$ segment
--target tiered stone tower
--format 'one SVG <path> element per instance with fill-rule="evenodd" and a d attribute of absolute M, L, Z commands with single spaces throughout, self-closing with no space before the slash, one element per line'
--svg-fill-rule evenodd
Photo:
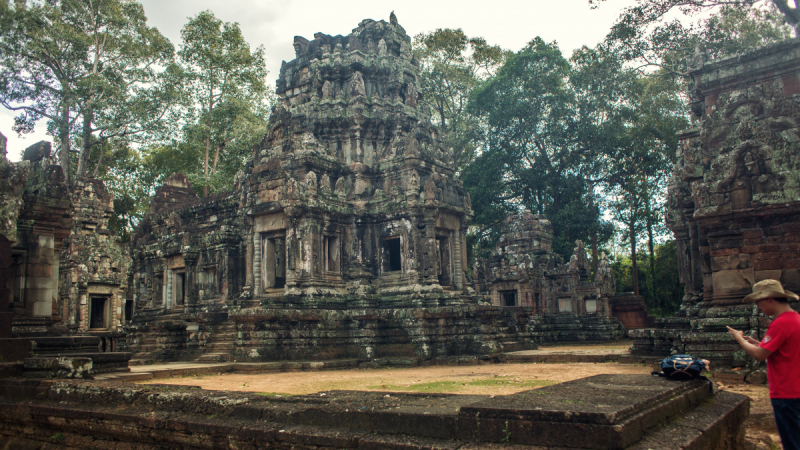
<path fill-rule="evenodd" d="M 332 306 L 431 306 L 462 303 L 465 284 L 465 232 L 472 213 L 468 195 L 452 172 L 452 149 L 443 148 L 435 128 L 421 117 L 417 68 L 410 51 L 410 38 L 392 17 L 391 22 L 365 20 L 347 37 L 316 33 L 312 42 L 295 36 L 296 59 L 282 65 L 276 89 L 280 99 L 271 116 L 271 126 L 255 158 L 252 174 L 244 181 L 241 201 L 253 221 L 251 278 L 247 281 L 254 297 L 266 297 L 270 303 L 286 300 L 297 305 L 318 306 L 322 302 Z"/>

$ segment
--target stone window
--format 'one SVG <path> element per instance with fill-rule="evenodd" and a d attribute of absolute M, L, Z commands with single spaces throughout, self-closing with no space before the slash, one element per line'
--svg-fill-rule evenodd
<path fill-rule="evenodd" d="M 558 311 L 561 312 L 572 312 L 572 299 L 570 298 L 561 298 L 559 299 L 558 300 Z"/>
<path fill-rule="evenodd" d="M 451 251 L 449 238 L 446 236 L 437 236 L 436 238 L 437 248 L 436 246 L 438 265 L 438 274 L 439 284 L 442 286 L 452 286 L 452 270 L 451 272 L 452 262 Z"/>
<path fill-rule="evenodd" d="M 502 306 L 511 306 L 509 307 L 517 306 L 517 290 L 503 290 L 499 292 L 502 304 Z"/>
<path fill-rule="evenodd" d="M 108 322 L 110 305 L 110 301 L 108 297 L 102 296 L 90 296 L 90 304 L 89 327 L 91 329 L 107 329 L 109 326 Z"/>
<path fill-rule="evenodd" d="M 585 300 L 585 309 L 586 313 L 596 313 L 597 311 L 597 300 L 595 299 L 589 299 Z"/>
<path fill-rule="evenodd" d="M 213 294 L 217 294 L 217 272 L 216 267 L 212 266 L 210 267 L 206 267 L 201 271 L 199 273 L 199 280 L 200 289 L 202 289 L 204 295 Z"/>
<path fill-rule="evenodd" d="M 324 271 L 329 272 L 340 272 L 340 249 L 338 236 L 324 236 L 323 247 L 323 257 Z"/>
<path fill-rule="evenodd" d="M 285 252 L 285 236 L 262 236 L 262 243 L 261 273 L 262 281 L 264 288 L 275 289 L 284 288 L 285 284 L 286 269 Z"/>
<path fill-rule="evenodd" d="M 124 319 L 125 321 L 129 321 L 133 318 L 134 308 L 134 301 L 132 300 L 127 300 L 125 303 L 124 314 L 125 312 Z"/>
<path fill-rule="evenodd" d="M 384 253 L 383 268 L 385 272 L 402 271 L 402 266 L 401 241 L 399 236 L 393 236 L 385 239 L 384 244 Z"/>

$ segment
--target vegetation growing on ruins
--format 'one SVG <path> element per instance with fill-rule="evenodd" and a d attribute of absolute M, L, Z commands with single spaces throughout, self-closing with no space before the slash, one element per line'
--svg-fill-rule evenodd
<path fill-rule="evenodd" d="M 711 0 L 641 0 L 623 13 L 602 44 L 564 56 L 556 44 L 535 37 L 516 54 L 456 29 L 440 29 L 415 37 L 414 48 L 424 92 L 420 100 L 454 152 L 454 168 L 471 195 L 475 214 L 469 239 L 474 256 L 487 253 L 498 239 L 500 223 L 510 212 L 525 208 L 556 223 L 553 250 L 569 259 L 576 239 L 588 242 L 595 272 L 600 251 L 610 248 L 612 235 L 625 245 L 626 253 L 613 256 L 618 291 L 641 292 L 656 315 L 675 313 L 681 298 L 674 244 L 657 242 L 666 233 L 662 211 L 667 178 L 674 162 L 678 131 L 690 125 L 686 84 L 689 69 L 700 60 L 725 56 L 793 36 L 798 14 L 784 0 L 731 2 Z M 104 181 L 115 198 L 111 228 L 126 236 L 141 219 L 156 188 L 173 172 L 185 172 L 198 192 L 207 195 L 227 190 L 265 135 L 272 97 L 261 47 L 251 49 L 236 23 L 223 23 L 210 11 L 201 12 L 184 26 L 178 51 L 156 28 L 148 26 L 141 4 L 124 0 L 0 1 L 0 104 L 18 113 L 15 131 L 25 133 L 42 122 L 58 142 L 60 163 L 69 177 L 94 176 Z M 591 0 L 595 7 L 610 7 L 601 0 Z"/>

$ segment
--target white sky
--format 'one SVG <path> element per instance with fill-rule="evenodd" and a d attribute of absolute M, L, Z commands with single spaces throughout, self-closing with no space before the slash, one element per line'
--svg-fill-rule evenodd
<path fill-rule="evenodd" d="M 461 28 L 469 36 L 482 36 L 490 44 L 517 51 L 536 36 L 541 36 L 546 42 L 556 41 L 567 58 L 574 50 L 584 45 L 592 47 L 602 40 L 624 8 L 633 4 L 634 0 L 608 0 L 597 9 L 591 10 L 587 0 L 461 0 L 406 0 L 402 1 L 370 0 L 242 0 L 234 1 L 212 0 L 139 0 L 143 5 L 150 24 L 157 27 L 178 49 L 181 28 L 188 19 L 207 9 L 212 10 L 217 17 L 226 22 L 238 22 L 248 43 L 253 47 L 260 45 L 265 47 L 269 83 L 274 86 L 282 60 L 291 60 L 295 56 L 292 44 L 295 34 L 313 40 L 313 33 L 320 32 L 331 35 L 347 35 L 363 19 L 388 20 L 390 12 L 394 11 L 400 24 L 410 36 L 443 28 Z M 53 140 L 44 134 L 45 122 L 38 123 L 35 132 L 20 139 L 12 130 L 14 113 L 0 107 L 0 130 L 8 139 L 8 158 L 16 162 L 25 148 L 41 140 Z"/>

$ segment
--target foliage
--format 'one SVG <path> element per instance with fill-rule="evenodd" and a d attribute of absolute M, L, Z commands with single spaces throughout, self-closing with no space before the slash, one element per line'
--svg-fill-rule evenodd
<path fill-rule="evenodd" d="M 675 133 L 686 122 L 681 120 L 683 106 L 674 96 L 674 89 L 664 94 L 654 92 L 652 84 L 624 66 L 622 61 L 603 47 L 579 49 L 568 62 L 554 44 L 549 44 L 537 38 L 521 51 L 509 57 L 497 74 L 475 89 L 470 100 L 470 110 L 485 123 L 481 143 L 482 153 L 464 172 L 462 178 L 473 199 L 475 213 L 474 224 L 482 227 L 476 240 L 485 249 L 492 246 L 490 229 L 496 229 L 511 209 L 526 208 L 537 214 L 545 214 L 555 225 L 554 250 L 569 259 L 576 239 L 592 242 L 594 256 L 598 246 L 610 238 L 614 226 L 602 219 L 602 208 L 607 206 L 602 196 L 637 174 L 664 178 L 669 169 L 669 154 L 674 154 Z"/>
<path fill-rule="evenodd" d="M 677 255 L 677 247 L 674 241 L 668 241 L 655 247 L 655 255 L 654 262 L 655 268 L 652 283 L 643 283 L 641 294 L 644 298 L 650 314 L 659 317 L 665 317 L 673 315 L 679 310 L 684 293 L 685 285 L 680 283 Z M 634 285 L 632 267 L 632 261 L 629 256 L 619 255 L 614 255 L 612 264 L 618 293 L 627 292 L 633 292 Z M 643 279 L 652 276 L 642 268 L 647 266 L 646 256 L 642 254 L 638 255 L 639 278 Z"/>
<path fill-rule="evenodd" d="M 194 145 L 203 142 L 205 154 L 202 177 L 196 169 L 185 172 L 207 193 L 210 186 L 219 188 L 220 180 L 232 180 L 231 172 L 243 167 L 243 158 L 252 151 L 249 147 L 264 135 L 270 98 L 265 80 L 267 73 L 264 60 L 264 49 L 260 46 L 252 52 L 243 37 L 238 23 L 224 23 L 215 17 L 211 11 L 203 11 L 187 23 L 181 31 L 182 45 L 178 53 L 185 70 L 188 92 L 193 106 L 188 112 L 184 138 L 186 144 Z M 230 166 L 216 177 L 221 156 Z M 212 146 L 214 150 L 213 164 L 209 160 Z"/>
<path fill-rule="evenodd" d="M 414 40 L 414 53 L 420 68 L 420 80 L 424 94 L 420 101 L 434 113 L 430 118 L 432 122 L 440 127 L 445 137 L 445 145 L 453 149 L 456 173 L 460 173 L 476 156 L 475 138 L 479 124 L 477 117 L 468 113 L 466 109 L 470 93 L 480 82 L 493 75 L 511 53 L 496 46 L 490 46 L 483 38 L 469 37 L 460 29 L 438 29 L 430 33 L 417 35 Z"/>
<path fill-rule="evenodd" d="M 686 78 L 693 60 L 692 55 L 699 49 L 712 59 L 727 56 L 791 37 L 794 29 L 784 22 L 794 24 L 799 21 L 793 19 L 796 10 L 788 6 L 784 0 L 638 0 L 636 5 L 626 8 L 606 38 L 607 44 L 625 60 L 635 62 L 641 70 L 646 70 L 655 67 L 663 74 Z M 589 0 L 595 7 L 606 0 Z"/>
<path fill-rule="evenodd" d="M 0 101 L 6 108 L 20 112 L 15 129 L 19 132 L 32 131 L 37 121 L 47 118 L 49 134 L 57 135 L 60 148 L 59 157 L 67 175 L 72 176 L 69 153 L 75 136 L 83 135 L 75 176 L 85 176 L 89 171 L 89 155 L 94 147 L 111 138 L 128 139 L 146 132 L 164 131 L 167 117 L 180 96 L 174 67 L 172 63 L 173 46 L 154 28 L 147 26 L 142 5 L 130 0 L 41 0 L 41 1 L 5 3 L 1 6 L 3 29 L 0 39 L 0 52 L 4 55 L 0 71 Z"/>

